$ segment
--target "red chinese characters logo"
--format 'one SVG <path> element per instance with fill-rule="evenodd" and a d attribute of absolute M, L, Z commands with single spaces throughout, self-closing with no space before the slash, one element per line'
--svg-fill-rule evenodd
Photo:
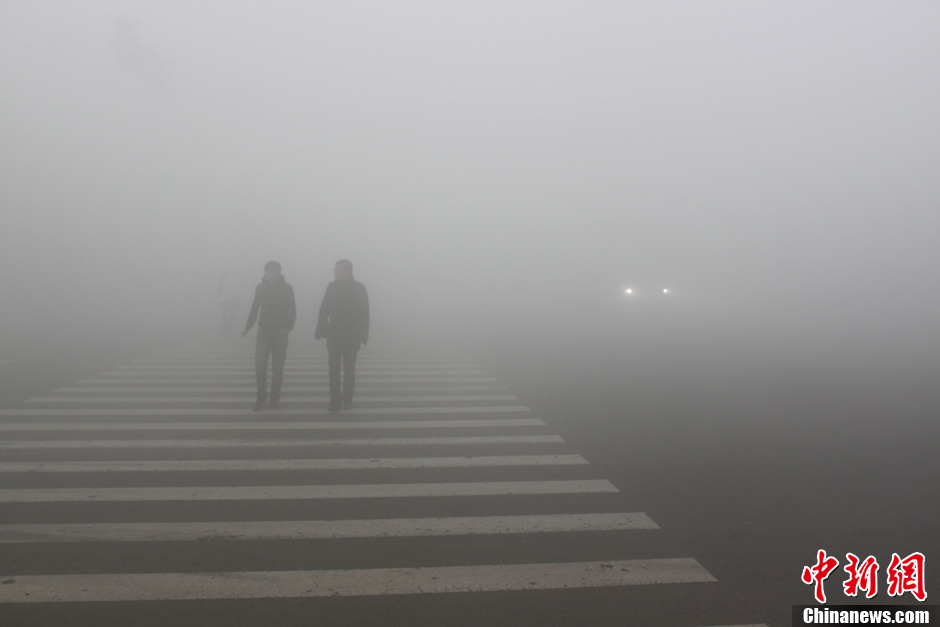
<path fill-rule="evenodd" d="M 922 601 L 926 600 L 926 594 L 924 577 L 925 557 L 922 553 L 916 552 L 902 559 L 894 552 L 890 564 L 887 570 L 888 596 L 901 596 L 906 592 L 911 592 L 917 600 Z"/>
<path fill-rule="evenodd" d="M 886 570 L 888 596 L 902 596 L 909 591 L 920 602 L 926 601 L 925 570 L 925 557 L 923 553 L 915 552 L 902 559 L 898 554 L 893 553 L 890 564 Z M 860 591 L 864 591 L 868 599 L 875 597 L 878 592 L 878 576 L 879 565 L 876 557 L 870 556 L 863 561 L 853 553 L 846 553 L 847 564 L 843 569 L 849 577 L 842 583 L 845 594 L 850 597 L 856 597 Z M 816 565 L 803 567 L 801 580 L 805 583 L 815 585 L 814 591 L 816 600 L 820 603 L 827 603 L 823 584 L 840 563 L 837 558 L 827 555 L 826 551 L 821 549 L 817 553 Z"/>
<path fill-rule="evenodd" d="M 807 584 L 811 584 L 815 583 L 815 598 L 820 603 L 826 603 L 826 599 L 824 590 L 823 583 L 836 568 L 838 565 L 838 559 L 827 555 L 825 550 L 819 550 L 817 556 L 817 563 L 811 567 L 804 567 L 802 574 L 802 581 Z"/>
<path fill-rule="evenodd" d="M 848 574 L 848 578 L 843 585 L 846 596 L 856 597 L 860 589 L 866 592 L 866 598 L 872 598 L 876 596 L 878 591 L 877 572 L 879 568 L 878 561 L 872 556 L 868 556 L 861 564 L 858 557 L 851 553 L 846 554 L 848 564 L 843 568 Z"/>

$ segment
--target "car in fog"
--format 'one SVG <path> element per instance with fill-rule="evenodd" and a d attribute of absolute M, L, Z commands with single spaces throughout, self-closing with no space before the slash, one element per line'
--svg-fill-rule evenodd
<path fill-rule="evenodd" d="M 638 310 L 655 310 L 663 308 L 674 308 L 689 299 L 682 297 L 687 296 L 684 290 L 677 289 L 668 284 L 656 283 L 630 283 L 621 288 L 621 298 L 624 306 Z"/>
<path fill-rule="evenodd" d="M 642 322 L 660 327 L 667 332 L 671 327 L 680 330 L 697 329 L 734 318 L 736 313 L 744 310 L 744 294 L 731 292 L 718 286 L 707 286 L 660 281 L 639 281 L 622 284 L 619 288 L 618 302 L 615 308 L 619 315 L 637 323 Z"/>
<path fill-rule="evenodd" d="M 668 296 L 673 293 L 668 287 L 658 288 L 654 288 L 650 290 L 639 289 L 635 289 L 632 287 L 628 287 L 624 289 L 624 293 L 626 296 L 647 297 L 654 297 L 658 295 L 664 296 Z"/>

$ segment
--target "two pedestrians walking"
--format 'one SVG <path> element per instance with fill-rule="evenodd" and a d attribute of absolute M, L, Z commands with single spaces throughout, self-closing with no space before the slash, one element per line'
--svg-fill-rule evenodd
<path fill-rule="evenodd" d="M 316 339 L 327 338 L 330 396 L 330 412 L 351 407 L 355 388 L 355 363 L 360 346 L 367 343 L 369 330 L 369 305 L 367 292 L 363 284 L 354 279 L 352 263 L 344 259 L 337 262 L 334 268 L 335 280 L 328 285 L 319 310 L 315 335 Z M 257 321 L 259 325 L 255 357 L 257 395 L 254 411 L 260 411 L 268 400 L 272 408 L 277 408 L 280 399 L 289 333 L 295 327 L 296 307 L 293 289 L 284 279 L 279 262 L 272 261 L 265 264 L 265 276 L 257 287 L 243 337 L 248 333 Z M 272 376 L 270 393 L 267 389 L 267 369 L 269 358 L 272 363 Z"/>

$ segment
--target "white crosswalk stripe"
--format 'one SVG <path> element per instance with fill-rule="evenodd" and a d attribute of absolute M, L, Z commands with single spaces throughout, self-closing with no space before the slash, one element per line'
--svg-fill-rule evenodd
<path fill-rule="evenodd" d="M 567 481 L 485 482 L 433 483 L 403 484 L 251 486 L 229 487 L 189 487 L 79 488 L 19 489 L 0 490 L 0 503 L 78 502 L 141 501 L 168 501 L 217 500 L 224 501 L 290 499 L 328 499 L 474 496 L 616 492 L 616 488 L 606 480 Z"/>
<path fill-rule="evenodd" d="M 155 523 L 52 524 L 0 525 L 0 543 L 35 542 L 150 541 L 235 540 L 337 538 L 442 536 L 463 535 L 543 533 L 589 531 L 657 529 L 657 525 L 643 513 L 615 513 L 611 514 L 576 514 L 460 517 L 330 521 L 312 520 L 299 521 Z"/>
<path fill-rule="evenodd" d="M 0 473 L 35 472 L 177 472 L 267 470 L 324 470 L 414 468 L 456 468 L 543 465 L 572 465 L 589 463 L 581 455 L 517 455 L 510 456 L 440 457 L 427 458 L 305 459 L 157 461 L 73 462 L 0 462 Z"/>
<path fill-rule="evenodd" d="M 254 386 L 255 382 L 255 374 L 206 374 L 194 372 L 183 377 L 178 373 L 169 372 L 162 375 L 153 375 L 113 376 L 91 379 L 84 379 L 78 383 L 88 383 L 101 386 L 128 386 L 148 384 L 155 386 L 180 386 L 198 384 L 205 386 L 226 383 L 234 387 Z M 378 383 L 386 386 L 391 385 L 402 386 L 396 389 L 408 389 L 408 387 L 423 389 L 439 389 L 445 386 L 459 385 L 463 389 L 468 385 L 495 385 L 499 382 L 492 377 L 463 377 L 444 374 L 435 376 L 418 377 L 360 376 L 356 374 L 357 385 Z M 284 375 L 284 390 L 292 388 L 294 383 L 309 383 L 311 379 L 322 378 L 323 373 L 302 375 L 288 370 Z"/>
<path fill-rule="evenodd" d="M 40 408 L 6 409 L 0 410 L 0 416 L 24 417 L 41 416 L 144 416 L 215 415 L 253 415 L 249 408 L 214 409 L 183 407 L 185 408 L 107 408 L 101 409 L 79 408 Z M 385 407 L 376 408 L 366 407 L 355 407 L 345 412 L 352 415 L 377 414 L 389 415 L 434 414 L 520 413 L 529 412 L 528 408 L 521 405 L 511 405 L 489 406 L 475 406 Z M 284 407 L 271 415 L 296 415 L 311 416 L 328 414 L 328 410 L 309 408 L 292 408 Z"/>
<path fill-rule="evenodd" d="M 674 559 L 624 560 L 605 562 L 590 562 L 411 568 L 303 571 L 234 572 L 224 573 L 158 573 L 150 574 L 21 576 L 0 587 L 0 602 L 60 602 L 275 598 L 330 596 L 357 596 L 499 591 L 504 590 L 538 590 L 674 583 L 713 582 L 714 578 L 694 559 Z"/>
<path fill-rule="evenodd" d="M 418 420 L 380 421 L 330 421 L 316 422 L 312 421 L 196 422 L 95 422 L 91 423 L 75 422 L 33 422 L 0 424 L 0 431 L 174 431 L 237 430 L 260 431 L 283 430 L 343 430 L 475 428 L 545 426 L 541 419 L 493 419 Z M 153 416 L 153 413 L 139 412 L 123 414 L 118 412 L 108 415 L 128 417 L 132 415 Z M 211 416 L 211 409 L 203 412 L 194 411 L 189 415 Z M 245 416 L 252 416 L 251 412 L 247 412 Z M 182 416 L 190 413 L 183 411 Z"/>
<path fill-rule="evenodd" d="M 131 404 L 135 403 L 150 404 L 179 404 L 181 399 L 162 396 L 136 397 L 98 397 L 67 396 L 65 397 L 41 397 L 30 399 L 28 403 L 82 404 L 87 403 L 118 404 Z M 466 395 L 440 396 L 371 396 L 358 398 L 356 403 L 397 402 L 407 402 L 412 403 L 432 400 L 436 402 L 461 402 L 474 401 L 478 402 L 499 401 L 516 401 L 514 395 L 480 395 L 470 396 Z M 242 393 L 223 396 L 207 397 L 186 399 L 186 404 L 210 404 L 243 403 L 254 398 L 254 394 L 246 394 Z M 313 402 L 330 400 L 328 394 L 318 396 L 296 396 L 291 398 L 289 402 Z"/>
<path fill-rule="evenodd" d="M 8 513 L 0 521 L 0 544 L 27 551 L 53 545 L 79 547 L 111 543 L 151 544 L 189 542 L 240 546 L 286 540 L 297 542 L 448 538 L 579 537 L 609 551 L 609 560 L 579 559 L 576 542 L 567 548 L 576 558 L 547 562 L 495 552 L 486 562 L 446 563 L 416 566 L 393 559 L 386 567 L 318 568 L 317 551 L 310 552 L 304 568 L 254 570 L 197 571 L 187 561 L 174 569 L 137 564 L 138 572 L 55 572 L 55 567 L 26 573 L 4 572 L 0 603 L 100 602 L 398 595 L 711 583 L 716 579 L 693 557 L 629 557 L 624 534 L 656 533 L 659 527 L 643 512 L 615 511 L 617 487 L 600 476 L 540 419 L 475 361 L 454 352 L 371 348 L 360 356 L 356 406 L 335 415 L 327 411 L 325 356 L 320 350 L 290 348 L 281 408 L 252 413 L 254 376 L 250 349 L 192 347 L 166 350 L 0 411 L 1 499 Z M 337 506 L 341 512 L 366 513 L 365 517 L 327 517 Z M 324 511 L 313 504 L 325 501 L 335 505 Z M 178 507 L 189 514 L 173 520 Z M 524 542 L 516 550 L 526 556 Z M 381 516 L 390 507 L 396 515 Z"/>
<path fill-rule="evenodd" d="M 138 394 L 142 393 L 155 394 L 182 395 L 182 398 L 189 398 L 185 395 L 202 394 L 214 394 L 255 393 L 254 384 L 249 385 L 196 387 L 198 386 L 181 386 L 173 387 L 159 386 L 137 387 L 128 385 L 117 387 L 99 387 L 91 385 L 79 387 L 63 387 L 52 391 L 56 393 L 71 394 Z M 395 392 L 404 393 L 416 391 L 427 392 L 432 391 L 437 394 L 452 392 L 505 392 L 505 387 L 498 385 L 486 385 L 436 386 L 399 384 L 392 386 L 384 386 L 373 384 L 368 387 L 368 393 L 359 394 L 360 399 L 371 398 L 370 394 Z M 285 394 L 321 392 L 329 392 L 329 386 L 295 386 L 285 385 L 282 389 Z M 108 398 L 124 398 L 121 396 L 111 396 Z M 434 396 L 427 393 L 427 397 Z M 30 402 L 38 399 L 30 399 Z"/>
<path fill-rule="evenodd" d="M 471 436 L 403 438 L 399 437 L 381 438 L 349 438 L 287 439 L 227 440 L 179 439 L 169 440 L 152 439 L 142 440 L 30 440 L 0 441 L 0 449 L 85 449 L 90 448 L 113 449 L 140 448 L 228 448 L 335 447 L 383 447 L 488 445 L 559 444 L 565 441 L 558 435 L 523 435 L 519 436 Z"/>

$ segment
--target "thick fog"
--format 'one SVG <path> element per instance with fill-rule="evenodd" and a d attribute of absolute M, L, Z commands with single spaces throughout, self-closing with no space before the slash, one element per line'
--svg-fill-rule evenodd
<path fill-rule="evenodd" d="M 0 155 L 2 331 L 8 341 L 131 335 L 159 329 L 188 336 L 217 333 L 216 289 L 223 268 L 233 272 L 246 302 L 267 260 L 278 259 L 298 295 L 299 328 L 309 332 L 335 260 L 348 257 L 371 294 L 377 338 L 429 327 L 464 335 L 536 342 L 575 337 L 597 346 L 650 330 L 685 337 L 737 337 L 787 348 L 797 342 L 916 352 L 939 348 L 940 106 L 938 4 L 930 2 L 500 2 L 4 2 L 0 11 Z"/>

